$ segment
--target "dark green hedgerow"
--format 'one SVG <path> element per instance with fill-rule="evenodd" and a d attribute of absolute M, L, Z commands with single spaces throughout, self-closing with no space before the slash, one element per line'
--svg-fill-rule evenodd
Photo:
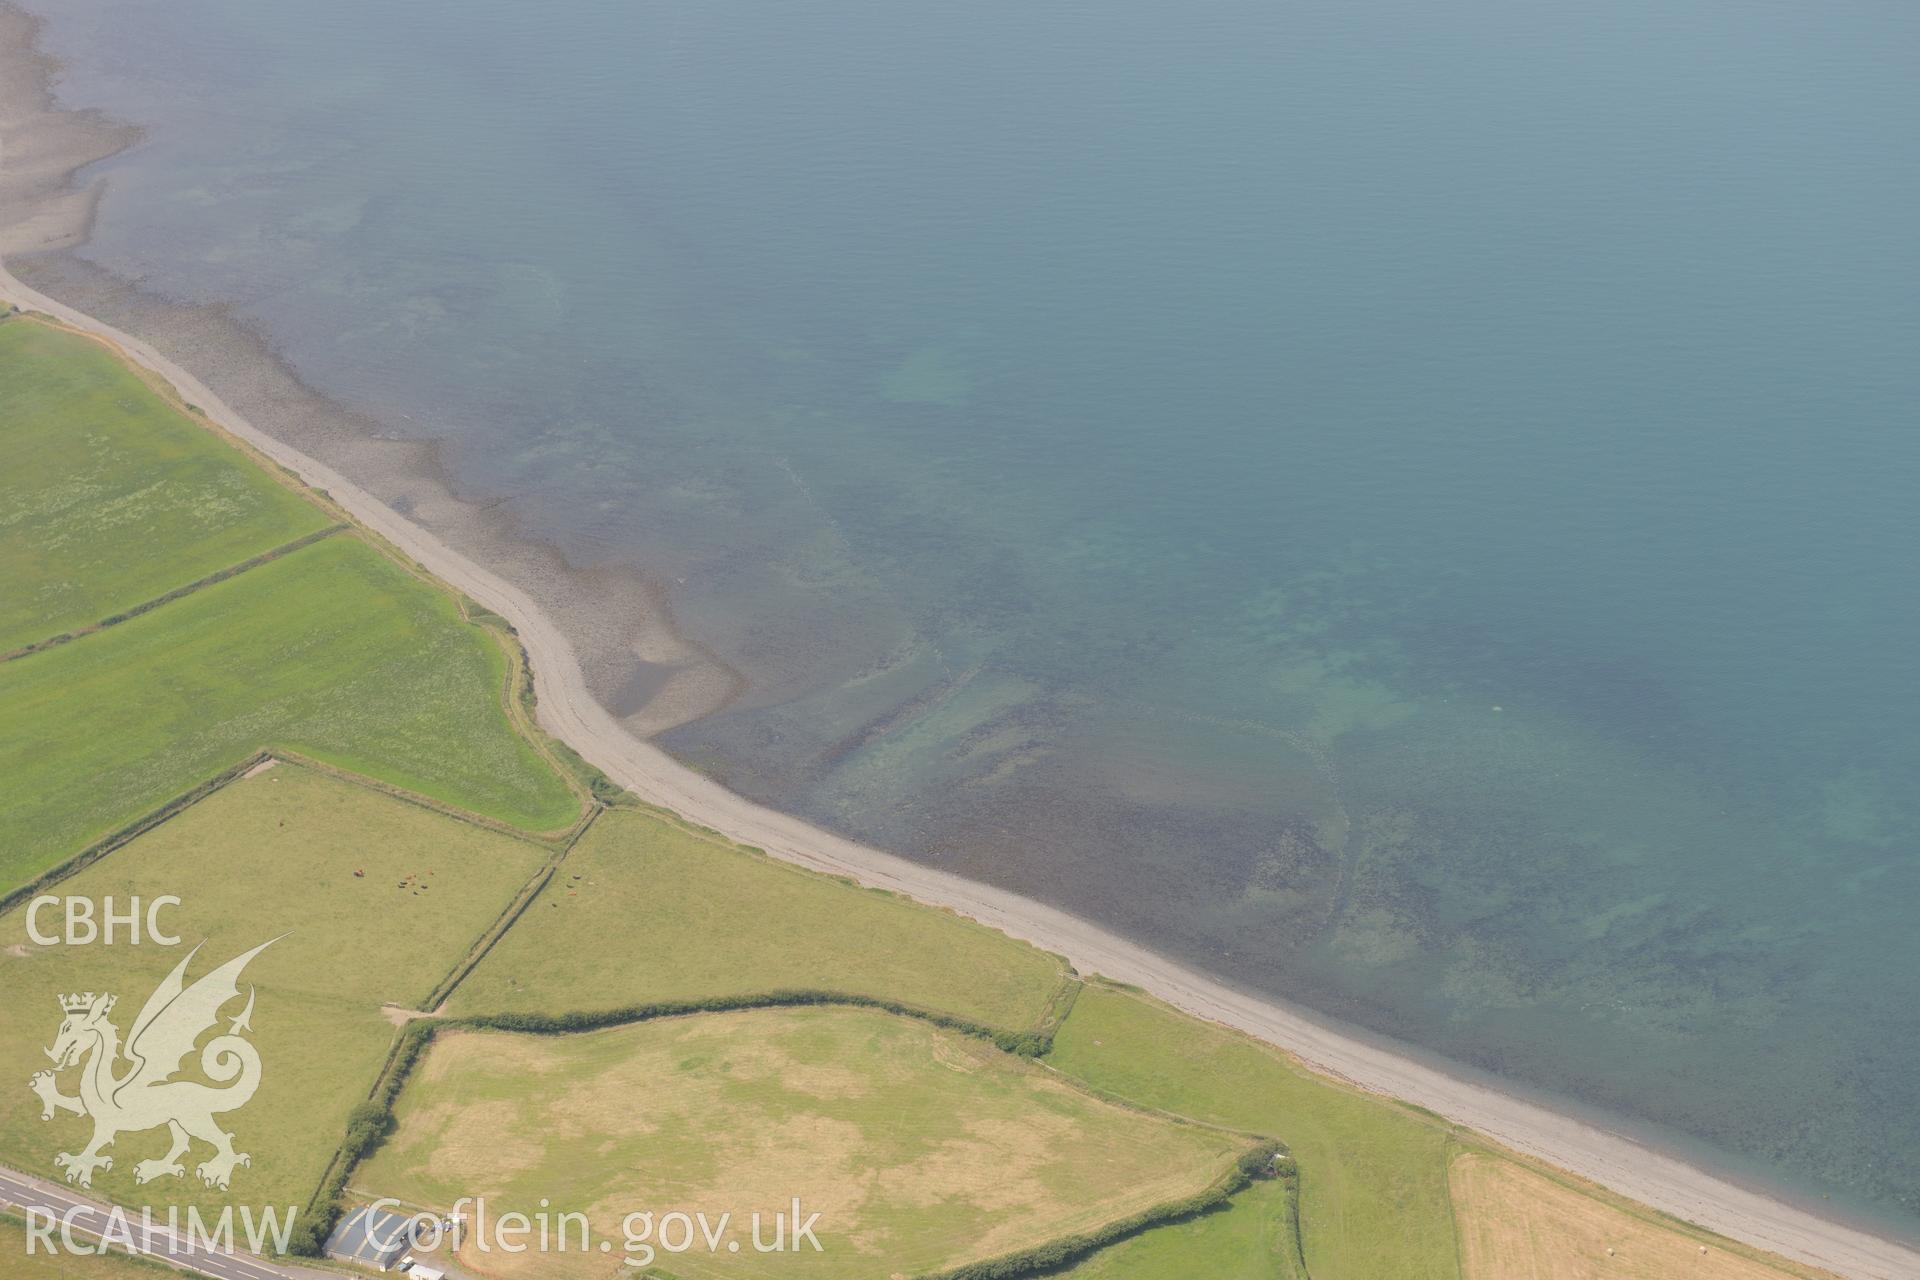
<path fill-rule="evenodd" d="M 926 1276 L 922 1280 L 1023 1280 L 1065 1268 L 1102 1249 L 1147 1230 L 1181 1221 L 1221 1207 L 1259 1176 L 1276 1176 L 1291 1182 L 1294 1168 L 1281 1143 L 1262 1142 L 1242 1154 L 1231 1171 L 1204 1190 L 1189 1197 L 1155 1206 L 1086 1233 L 1063 1237 L 1032 1248 Z"/>
<path fill-rule="evenodd" d="M 1028 1058 L 1042 1057 L 1051 1047 L 1052 1030 L 1006 1031 L 960 1017 L 871 996 L 810 989 L 794 989 L 752 994 L 725 995 L 699 999 L 655 1002 L 602 1011 L 559 1014 L 506 1013 L 447 1020 L 451 1025 L 545 1035 L 574 1033 L 662 1018 L 708 1012 L 821 1005 L 863 1007 L 914 1018 L 948 1029 L 987 1040 L 1006 1053 Z"/>
<path fill-rule="evenodd" d="M 352 1170 L 378 1147 L 394 1126 L 393 1105 L 412 1070 L 432 1040 L 439 1024 L 426 1019 L 409 1023 L 398 1038 L 371 1098 L 357 1105 L 350 1114 L 346 1135 L 316 1193 L 296 1221 L 286 1252 L 295 1256 L 319 1257 L 341 1209 L 341 1198 Z"/>

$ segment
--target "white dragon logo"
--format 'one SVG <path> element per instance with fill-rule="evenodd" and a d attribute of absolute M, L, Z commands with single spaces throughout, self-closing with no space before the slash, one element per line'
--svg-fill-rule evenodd
<path fill-rule="evenodd" d="M 227 1190 L 235 1166 L 251 1164 L 250 1157 L 233 1149 L 232 1136 L 217 1125 L 213 1116 L 238 1109 L 252 1098 L 262 1077 L 259 1053 L 240 1033 L 249 1030 L 255 997 L 250 986 L 245 1007 L 226 1032 L 208 1041 L 199 1057 L 201 1072 L 224 1088 L 174 1078 L 202 1034 L 218 1022 L 220 1009 L 239 995 L 238 977 L 247 964 L 277 938 L 244 953 L 186 987 L 183 974 L 200 948 L 196 946 L 156 988 L 133 1023 L 123 1050 L 117 1028 L 107 1019 L 117 1000 L 112 994 L 74 994 L 59 999 L 65 1016 L 53 1046 L 45 1051 L 56 1066 L 33 1076 L 28 1086 L 42 1100 L 42 1120 L 51 1120 L 58 1110 L 93 1118 L 93 1137 L 82 1152 L 56 1154 L 54 1165 L 65 1170 L 66 1182 L 87 1188 L 96 1169 L 112 1170 L 112 1158 L 99 1154 L 120 1134 L 167 1126 L 173 1143 L 164 1158 L 139 1161 L 134 1170 L 137 1183 L 185 1174 L 180 1160 L 195 1137 L 215 1147 L 214 1156 L 197 1166 L 198 1177 L 209 1187 Z M 60 1093 L 55 1075 L 82 1062 L 77 1098 Z M 124 1072 L 115 1073 L 122 1056 L 130 1064 Z"/>

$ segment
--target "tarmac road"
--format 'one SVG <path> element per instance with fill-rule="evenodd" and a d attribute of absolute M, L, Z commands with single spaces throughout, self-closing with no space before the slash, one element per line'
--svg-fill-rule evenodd
<path fill-rule="evenodd" d="M 125 1218 L 136 1252 L 191 1272 L 221 1280 L 305 1280 L 325 1273 L 275 1264 L 249 1252 L 224 1252 L 166 1230 L 163 1214 L 148 1240 L 142 1240 L 142 1223 L 138 1213 L 128 1213 Z M 107 1228 L 109 1208 L 104 1204 L 77 1196 L 70 1188 L 9 1170 L 0 1170 L 0 1202 L 25 1217 L 30 1209 L 60 1220 L 71 1214 L 72 1235 L 92 1248 Z M 62 1249 L 60 1229 L 56 1224 L 52 1239 Z M 0 1274 L 11 1270 L 10 1264 L 0 1258 Z M 116 1245 L 121 1238 L 116 1227 Z"/>

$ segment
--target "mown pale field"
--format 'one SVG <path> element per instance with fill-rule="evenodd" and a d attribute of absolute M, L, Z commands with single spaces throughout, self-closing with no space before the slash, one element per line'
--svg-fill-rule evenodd
<path fill-rule="evenodd" d="M 678 1276 L 885 1277 L 926 1271 L 1034 1245 L 1193 1194 L 1226 1172 L 1248 1140 L 1209 1128 L 1180 1124 L 1097 1099 L 1041 1068 L 970 1037 L 911 1018 L 861 1009 L 813 1008 L 691 1015 L 566 1037 L 443 1032 L 401 1099 L 397 1130 L 353 1184 L 416 1204 L 448 1208 L 462 1195 L 487 1195 L 500 1208 L 533 1211 L 541 1200 L 589 1215 L 598 1237 L 619 1240 L 619 1222 L 634 1210 L 772 1215 L 797 1195 L 820 1219 L 821 1253 L 687 1253 L 661 1262 Z M 464 1259 L 487 1276 L 599 1276 L 607 1264 L 600 1255 L 484 1256 L 470 1249 Z"/>
<path fill-rule="evenodd" d="M 1650 1213 L 1632 1211 L 1509 1160 L 1479 1153 L 1465 1153 L 1453 1161 L 1449 1176 L 1460 1224 L 1463 1280 L 1690 1280 L 1782 1280 L 1798 1273 L 1775 1266 L 1726 1241 L 1682 1229 Z"/>

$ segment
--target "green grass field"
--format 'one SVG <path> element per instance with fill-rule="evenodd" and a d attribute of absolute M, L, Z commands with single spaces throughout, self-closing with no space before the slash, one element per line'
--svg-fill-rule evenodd
<path fill-rule="evenodd" d="M 800 870 L 644 812 L 608 811 L 570 852 L 553 882 L 449 1000 L 449 1013 L 599 1010 L 661 1000 L 805 988 L 864 994 L 964 1016 L 1002 1029 L 1023 1030 L 1038 1024 L 1067 976 L 1061 960 L 954 915 Z"/>
<path fill-rule="evenodd" d="M 24 1220 L 0 1215 L 0 1272 L 10 1280 L 172 1280 L 190 1274 L 145 1258 L 137 1259 L 118 1254 L 97 1257 L 69 1255 L 63 1252 L 50 1254 L 37 1246 L 32 1255 L 27 1252 L 29 1241 Z M 95 1241 L 76 1232 L 76 1237 L 91 1248 Z M 58 1243 L 59 1235 L 56 1229 L 53 1239 Z"/>
<path fill-rule="evenodd" d="M 330 524 L 325 512 L 279 483 L 162 397 L 98 343 L 45 325 L 16 320 L 0 324 L 0 540 L 0 654 L 96 622 Z"/>
<path fill-rule="evenodd" d="M 80 640 L 0 665 L 0 776 L 6 777 L 11 801 L 0 814 L 0 890 L 13 888 L 261 747 L 284 747 L 528 829 L 562 828 L 577 815 L 576 801 L 558 775 L 509 721 L 504 700 L 508 660 L 492 636 L 461 619 L 452 598 L 420 582 L 356 537 L 340 534 Z"/>
<path fill-rule="evenodd" d="M 1101 1251 L 1058 1275 L 1076 1280 L 1238 1280 L 1305 1280 L 1298 1266 L 1285 1185 L 1276 1181 L 1258 1182 L 1235 1197 L 1229 1205 L 1189 1220 L 1152 1229 Z"/>
<path fill-rule="evenodd" d="M 1423 1280 L 1458 1277 L 1458 1255 L 1446 1172 L 1451 1140 L 1444 1123 L 1309 1073 L 1273 1050 L 1224 1029 L 1202 1024 L 1136 994 L 1093 983 L 1082 992 L 1047 1058 L 1049 1065 L 1102 1089 L 1195 1119 L 1271 1134 L 1289 1145 L 1299 1165 L 1303 1248 L 1314 1280 Z"/>
<path fill-rule="evenodd" d="M 15 1166 L 57 1180 L 54 1154 L 82 1148 L 90 1123 L 65 1112 L 44 1123 L 25 1082 L 40 1069 L 62 1019 L 57 996 L 74 991 L 114 992 L 120 999 L 112 1020 L 125 1035 L 150 991 L 197 943 L 206 942 L 187 974 L 189 981 L 263 941 L 286 934 L 253 961 L 243 978 L 259 988 L 252 1037 L 264 1065 L 260 1090 L 245 1107 L 220 1118 L 254 1162 L 236 1173 L 231 1190 L 233 1204 L 304 1204 L 341 1139 L 349 1110 L 366 1095 L 394 1037 L 382 1002 L 417 1003 L 449 972 L 548 856 L 543 848 L 320 773 L 284 764 L 227 786 L 61 884 L 59 892 L 97 899 L 176 894 L 183 902 L 164 917 L 183 943 L 38 947 L 29 942 L 24 907 L 0 919 L 0 1077 L 12 1092 L 0 1115 L 0 1155 Z M 185 1177 L 135 1185 L 135 1162 L 164 1155 L 168 1135 L 161 1130 L 123 1134 L 111 1150 L 115 1167 L 94 1177 L 93 1193 L 125 1204 L 190 1202 L 217 1207 L 224 1199 L 198 1187 L 190 1164 Z M 60 1087 L 73 1095 L 77 1071 L 66 1072 Z M 57 913 L 42 916 L 42 930 L 58 928 Z M 209 1149 L 197 1146 L 191 1161 L 205 1160 Z"/>
<path fill-rule="evenodd" d="M 1238 1136 L 1169 1121 L 1104 1102 L 985 1042 L 914 1019 L 862 1009 L 808 1008 L 701 1014 L 570 1036 L 456 1032 L 437 1040 L 400 1099 L 397 1129 L 352 1183 L 358 1189 L 446 1209 L 461 1195 L 485 1195 L 502 1208 L 576 1210 L 618 1242 L 621 1218 L 634 1211 L 748 1215 L 786 1209 L 794 1195 L 819 1219 L 820 1253 L 688 1252 L 659 1260 L 675 1276 L 886 1278 L 1003 1254 L 1195 1193 L 1224 1173 L 1249 1142 Z M 603 1276 L 607 1259 L 579 1253 L 482 1258 L 469 1249 L 463 1259 L 486 1276 Z"/>

